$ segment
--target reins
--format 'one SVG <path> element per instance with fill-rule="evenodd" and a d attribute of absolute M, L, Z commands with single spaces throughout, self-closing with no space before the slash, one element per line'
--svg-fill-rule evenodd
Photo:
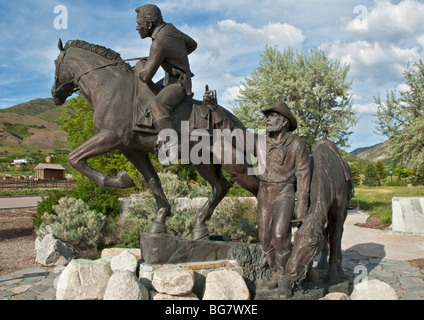
<path fill-rule="evenodd" d="M 76 82 L 79 82 L 80 78 L 85 75 L 92 72 L 93 71 L 104 68 L 106 67 L 115 65 L 122 62 L 132 61 L 141 60 L 146 60 L 149 58 L 147 57 L 140 57 L 138 58 L 131 58 L 127 59 L 115 60 L 109 63 L 95 67 L 83 73 L 76 78 Z"/>
<path fill-rule="evenodd" d="M 149 58 L 147 57 L 137 57 L 139 58 L 134 58 L 115 60 L 105 64 L 95 67 L 84 72 L 75 79 L 74 80 L 77 87 L 71 91 L 68 95 L 68 96 L 72 96 L 71 95 L 79 90 L 78 85 L 79 80 L 80 82 L 81 77 L 86 75 L 92 72 L 93 71 L 101 69 L 109 66 L 113 66 L 118 64 L 118 63 L 130 61 L 142 60 L 146 60 Z M 57 83 L 59 76 L 59 71 L 66 54 L 66 49 L 65 52 L 57 68 L 56 67 L 55 82 L 55 94 L 60 91 L 65 84 L 60 85 L 57 89 Z"/>

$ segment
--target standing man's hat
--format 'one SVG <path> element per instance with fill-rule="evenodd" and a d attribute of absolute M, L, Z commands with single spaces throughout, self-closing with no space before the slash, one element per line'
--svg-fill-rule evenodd
<path fill-rule="evenodd" d="M 283 102 L 283 101 L 279 101 L 274 103 L 271 107 L 267 109 L 262 111 L 262 112 L 266 117 L 269 112 L 274 112 L 278 113 L 286 118 L 289 122 L 289 125 L 288 132 L 296 130 L 297 126 L 297 122 L 286 103 Z"/>

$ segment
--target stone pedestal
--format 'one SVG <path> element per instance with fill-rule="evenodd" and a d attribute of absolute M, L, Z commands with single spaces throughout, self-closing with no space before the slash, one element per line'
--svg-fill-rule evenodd
<path fill-rule="evenodd" d="M 405 233 L 422 234 L 424 235 L 424 197 L 394 197 L 392 200 L 392 221 L 393 231 Z"/>
<path fill-rule="evenodd" d="M 259 244 L 253 244 L 237 242 L 192 240 L 183 239 L 162 234 L 156 234 L 142 233 L 140 236 L 140 245 L 143 258 L 146 264 L 174 264 L 192 262 L 212 261 L 221 260 L 236 260 L 238 264 L 243 268 L 243 277 L 251 282 L 258 280 L 269 280 L 270 272 L 267 267 L 264 255 Z"/>

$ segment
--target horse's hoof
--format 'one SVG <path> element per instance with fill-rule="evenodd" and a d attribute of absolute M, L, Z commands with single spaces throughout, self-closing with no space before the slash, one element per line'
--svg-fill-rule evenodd
<path fill-rule="evenodd" d="M 148 229 L 148 233 L 162 234 L 166 234 L 167 233 L 167 229 L 165 224 L 164 223 L 160 223 L 156 221 L 153 221 L 150 225 Z"/>
<path fill-rule="evenodd" d="M 120 186 L 122 189 L 134 187 L 135 185 L 133 181 L 129 176 L 126 171 L 120 171 L 117 176 Z"/>
<path fill-rule="evenodd" d="M 314 268 L 311 267 L 308 271 L 305 280 L 306 282 L 310 282 L 315 283 L 319 281 L 319 271 Z"/>
<path fill-rule="evenodd" d="M 326 282 L 330 285 L 335 285 L 339 283 L 339 279 L 340 280 L 338 275 L 336 271 L 336 273 L 329 273 L 331 272 L 327 273 L 326 278 Z"/>
<path fill-rule="evenodd" d="M 207 228 L 205 227 L 195 227 L 192 232 L 193 238 L 193 240 L 208 240 L 209 238 L 209 233 Z"/>
<path fill-rule="evenodd" d="M 317 264 L 317 269 L 320 270 L 327 270 L 329 267 L 329 265 L 327 261 L 319 261 L 318 266 Z"/>

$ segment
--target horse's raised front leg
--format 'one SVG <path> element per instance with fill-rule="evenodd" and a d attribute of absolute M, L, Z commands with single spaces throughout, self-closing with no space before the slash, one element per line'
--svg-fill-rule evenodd
<path fill-rule="evenodd" d="M 230 186 L 228 182 L 224 177 L 221 169 L 221 165 L 205 164 L 197 164 L 196 167 L 199 173 L 203 178 L 209 182 L 212 188 L 212 192 L 209 198 L 202 208 L 198 211 L 196 219 L 196 223 L 193 232 L 193 239 L 198 240 L 207 237 L 209 234 L 206 223 L 210 218 L 213 212 L 216 207 L 225 196 L 229 190 Z"/>
<path fill-rule="evenodd" d="M 157 215 L 154 221 L 149 227 L 148 232 L 151 233 L 166 233 L 166 228 L 165 221 L 167 217 L 171 214 L 171 206 L 168 201 L 161 186 L 161 182 L 149 158 L 148 154 L 142 153 L 135 150 L 126 150 L 122 152 L 127 158 L 142 174 L 153 194 L 157 204 Z"/>
<path fill-rule="evenodd" d="M 110 176 L 103 172 L 94 169 L 86 164 L 88 159 L 96 156 L 105 154 L 109 152 L 117 149 L 120 143 L 120 139 L 112 131 L 104 130 L 95 135 L 86 141 L 70 153 L 68 157 L 70 163 L 72 167 L 80 172 L 97 184 L 102 187 L 125 188 L 133 187 L 134 183 L 125 171 L 120 171 L 117 176 Z"/>

